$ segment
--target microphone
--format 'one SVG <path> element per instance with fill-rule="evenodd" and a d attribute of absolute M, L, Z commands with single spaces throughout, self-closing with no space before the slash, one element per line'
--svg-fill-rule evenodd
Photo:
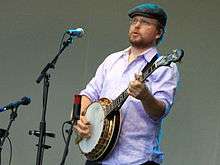
<path fill-rule="evenodd" d="M 80 118 L 81 104 L 81 100 L 82 96 L 80 95 L 74 95 L 73 106 L 72 120 L 79 120 Z"/>
<path fill-rule="evenodd" d="M 28 134 L 30 135 L 34 135 L 38 137 L 40 136 L 40 131 L 34 130 L 29 130 Z M 55 138 L 55 134 L 49 131 L 47 131 L 46 130 L 45 135 L 49 137 Z"/>
<path fill-rule="evenodd" d="M 10 103 L 7 105 L 3 107 L 0 107 L 0 112 L 3 112 L 7 110 L 17 108 L 21 105 L 26 105 L 30 104 L 31 100 L 29 97 L 25 96 L 21 98 L 21 100 Z"/>
<path fill-rule="evenodd" d="M 82 28 L 78 28 L 76 29 L 69 29 L 65 31 L 65 32 L 71 36 L 75 36 L 81 38 L 84 34 L 85 33 L 83 29 Z"/>

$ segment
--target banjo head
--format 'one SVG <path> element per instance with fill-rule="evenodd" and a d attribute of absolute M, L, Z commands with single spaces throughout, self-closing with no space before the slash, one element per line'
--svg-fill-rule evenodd
<path fill-rule="evenodd" d="M 92 151 L 98 143 L 99 139 L 101 136 L 104 124 L 104 111 L 102 105 L 98 102 L 93 102 L 88 108 L 85 115 L 87 119 L 91 124 L 91 134 L 90 138 L 83 138 L 79 143 L 80 150 L 85 154 L 86 154 Z"/>

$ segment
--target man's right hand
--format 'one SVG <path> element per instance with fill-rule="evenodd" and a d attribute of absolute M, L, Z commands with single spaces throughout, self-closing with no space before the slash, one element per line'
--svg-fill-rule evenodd
<path fill-rule="evenodd" d="M 91 125 L 88 121 L 85 116 L 80 116 L 80 120 L 78 120 L 76 125 L 74 126 L 75 130 L 79 135 L 80 137 L 85 138 L 89 138 L 91 135 Z"/>

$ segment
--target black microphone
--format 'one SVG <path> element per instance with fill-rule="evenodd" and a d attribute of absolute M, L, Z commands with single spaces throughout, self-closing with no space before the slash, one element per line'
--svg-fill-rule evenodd
<path fill-rule="evenodd" d="M 29 130 L 28 134 L 29 132 L 29 135 L 34 135 L 38 137 L 40 136 L 40 131 L 34 130 Z M 50 131 L 46 131 L 45 134 L 46 136 L 50 137 L 55 138 L 55 134 Z"/>
<path fill-rule="evenodd" d="M 21 100 L 10 103 L 7 105 L 3 107 L 0 107 L 0 112 L 3 112 L 7 110 L 17 108 L 21 105 L 26 105 L 30 104 L 31 100 L 29 97 L 25 96 L 21 98 Z"/>
<path fill-rule="evenodd" d="M 80 118 L 81 104 L 81 100 L 82 96 L 80 95 L 74 95 L 73 104 L 73 108 L 72 119 L 75 120 L 79 120 Z"/>
<path fill-rule="evenodd" d="M 65 31 L 65 32 L 71 36 L 75 36 L 81 38 L 84 34 L 84 30 L 82 28 L 79 28 L 75 29 L 69 29 Z"/>

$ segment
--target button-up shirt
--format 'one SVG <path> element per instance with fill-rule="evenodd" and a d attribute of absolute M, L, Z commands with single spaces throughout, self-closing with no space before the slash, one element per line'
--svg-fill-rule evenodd
<path fill-rule="evenodd" d="M 163 119 L 169 112 L 173 103 L 175 93 L 179 77 L 179 74 L 175 63 L 171 63 L 171 66 L 162 66 L 157 69 L 149 76 L 145 82 L 151 93 L 155 98 L 165 103 L 165 114 L 158 120 L 153 120 L 145 110 L 140 100 L 133 98 L 135 97 L 129 96 L 120 109 L 121 119 L 121 131 L 117 142 L 114 148 L 102 162 L 102 164 L 117 165 L 136 165 L 141 164 L 147 161 L 153 161 L 157 163 L 162 163 L 163 157 L 163 153 L 160 149 L 160 144 L 161 126 Z M 90 98 L 92 102 L 96 101 L 104 97 L 113 100 L 123 92 L 128 86 L 130 81 L 133 81 L 135 73 L 141 73 L 142 70 L 151 60 L 158 53 L 157 49 L 153 47 L 140 54 L 136 59 L 129 63 L 128 59 L 130 51 L 130 47 L 122 51 L 114 53 L 108 56 L 98 68 L 95 75 L 87 85 L 85 89 L 81 91 L 81 95 L 85 95 Z"/>

